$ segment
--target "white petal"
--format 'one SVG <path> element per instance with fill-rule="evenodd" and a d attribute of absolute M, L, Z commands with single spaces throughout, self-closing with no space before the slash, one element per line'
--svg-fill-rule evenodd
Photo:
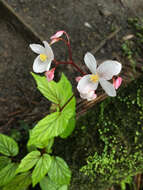
<path fill-rule="evenodd" d="M 97 66 L 95 57 L 90 53 L 88 51 L 85 55 L 84 60 L 86 65 L 89 69 L 91 72 L 91 73 L 96 74 L 96 68 Z"/>
<path fill-rule="evenodd" d="M 80 93 L 80 97 L 83 99 L 87 99 L 87 93 Z"/>
<path fill-rule="evenodd" d="M 91 91 L 86 92 L 88 93 L 80 93 L 81 98 L 86 99 L 91 98 L 93 96 L 94 92 L 93 90 Z"/>
<path fill-rule="evenodd" d="M 44 63 L 46 62 L 41 62 L 40 57 L 41 56 L 37 56 L 34 61 L 33 65 L 33 69 L 35 73 L 40 73 L 45 72 L 47 68 L 47 64 Z"/>
<path fill-rule="evenodd" d="M 112 84 L 104 79 L 102 77 L 99 81 L 103 89 L 104 89 L 108 96 L 112 96 L 112 97 L 116 96 L 116 91 L 113 85 L 114 84 Z"/>
<path fill-rule="evenodd" d="M 54 58 L 54 56 L 53 51 L 51 47 L 48 43 L 47 41 L 43 41 L 45 48 L 45 54 L 47 55 L 48 59 L 49 59 L 53 60 Z"/>
<path fill-rule="evenodd" d="M 99 66 L 97 69 L 97 72 L 100 78 L 105 78 L 103 79 L 108 80 L 113 79 L 111 78 L 115 75 L 118 75 L 120 73 L 122 66 L 118 61 L 117 61 L 108 60 L 104 62 L 100 65 Z"/>
<path fill-rule="evenodd" d="M 46 69 L 46 71 L 50 71 L 49 70 L 51 66 L 51 60 L 50 62 L 48 61 L 45 62 L 47 66 Z"/>
<path fill-rule="evenodd" d="M 40 54 L 44 52 L 45 50 L 46 49 L 42 46 L 38 44 L 31 44 L 29 45 L 33 52 L 38 53 L 36 54 Z"/>
<path fill-rule="evenodd" d="M 80 97 L 84 99 L 88 99 L 86 100 L 90 101 L 96 98 L 97 96 L 94 91 L 90 91 L 87 93 L 80 93 Z"/>
<path fill-rule="evenodd" d="M 84 75 L 86 76 L 82 77 L 78 83 L 77 88 L 80 93 L 86 93 L 90 90 L 96 90 L 98 85 L 98 82 L 95 83 L 90 80 L 90 76 L 92 75 Z"/>
<path fill-rule="evenodd" d="M 91 101 L 97 98 L 97 95 L 95 94 L 93 94 L 93 96 L 89 98 L 86 99 L 89 101 Z"/>

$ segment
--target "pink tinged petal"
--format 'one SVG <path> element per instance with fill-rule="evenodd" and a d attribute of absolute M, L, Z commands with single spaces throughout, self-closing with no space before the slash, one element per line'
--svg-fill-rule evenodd
<path fill-rule="evenodd" d="M 97 72 L 100 78 L 105 78 L 103 79 L 108 80 L 112 79 L 112 77 L 119 74 L 121 70 L 122 66 L 121 63 L 120 63 L 117 61 L 116 61 L 109 60 L 105 61 L 100 65 L 99 66 L 97 69 Z"/>
<path fill-rule="evenodd" d="M 91 101 L 97 98 L 97 94 L 93 94 L 92 97 L 86 99 L 89 101 Z"/>
<path fill-rule="evenodd" d="M 33 52 L 34 52 L 38 54 L 44 53 L 45 52 L 45 48 L 42 46 L 38 44 L 31 44 L 29 45 Z"/>
<path fill-rule="evenodd" d="M 89 91 L 88 95 L 87 96 L 87 100 L 90 101 L 96 98 L 97 96 L 94 91 Z"/>
<path fill-rule="evenodd" d="M 97 66 L 95 57 L 90 53 L 88 51 L 85 55 L 84 60 L 86 65 L 91 72 L 91 73 L 96 74 L 96 68 Z"/>
<path fill-rule="evenodd" d="M 41 62 L 40 57 L 41 56 L 37 56 L 34 61 L 33 65 L 33 69 L 35 73 L 42 73 L 46 71 L 47 66 L 48 65 L 43 62 Z"/>
<path fill-rule="evenodd" d="M 122 78 L 120 77 L 116 78 L 118 79 L 113 79 L 113 85 L 115 89 L 118 89 L 120 86 L 122 82 Z"/>
<path fill-rule="evenodd" d="M 55 68 L 54 68 L 50 70 L 45 73 L 46 79 L 47 77 L 48 82 L 52 81 L 54 77 Z"/>
<path fill-rule="evenodd" d="M 57 33 L 50 37 L 51 40 L 57 38 L 61 37 L 63 35 L 64 31 L 62 30 L 60 31 L 57 32 Z"/>
<path fill-rule="evenodd" d="M 104 79 L 102 77 L 99 81 L 102 87 L 105 91 L 108 96 L 115 97 L 116 95 L 116 91 L 113 85 L 114 84 L 112 84 Z"/>
<path fill-rule="evenodd" d="M 52 39 L 50 43 L 50 45 L 51 45 L 59 41 L 61 39 L 58 38 L 54 38 L 56 39 Z"/>
<path fill-rule="evenodd" d="M 86 93 L 90 91 L 88 90 L 92 91 L 90 90 L 96 90 L 98 86 L 98 82 L 94 83 L 93 81 L 92 83 L 90 76 L 92 75 L 86 75 L 80 79 L 78 83 L 77 88 L 80 93 Z"/>
<path fill-rule="evenodd" d="M 80 93 L 80 97 L 84 99 L 88 99 L 86 100 L 90 101 L 96 98 L 97 96 L 94 91 L 90 91 L 87 93 Z"/>
<path fill-rule="evenodd" d="M 45 48 L 45 54 L 47 55 L 47 59 L 51 60 L 51 62 L 54 58 L 53 50 L 52 49 L 48 43 L 47 41 L 43 41 Z"/>
<path fill-rule="evenodd" d="M 83 77 L 79 76 L 75 78 L 76 82 L 80 82 L 78 81 Z"/>

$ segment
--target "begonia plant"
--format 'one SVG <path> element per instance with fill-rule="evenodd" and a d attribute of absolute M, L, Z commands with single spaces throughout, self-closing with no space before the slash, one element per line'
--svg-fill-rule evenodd
<path fill-rule="evenodd" d="M 80 96 L 76 98 L 83 98 L 89 101 L 94 101 L 98 96 L 98 92 L 97 88 L 99 83 L 107 95 L 112 97 L 116 96 L 116 91 L 122 83 L 122 78 L 118 76 L 121 70 L 122 66 L 118 61 L 110 60 L 105 61 L 97 67 L 97 62 L 95 58 L 91 53 L 87 52 L 84 57 L 84 61 L 90 72 L 89 74 L 81 69 L 81 67 L 73 61 L 71 47 L 69 37 L 65 31 L 62 30 L 51 36 L 49 44 L 47 41 L 43 41 L 44 46 L 39 44 L 30 44 L 30 47 L 37 56 L 33 63 L 33 71 L 32 75 L 36 81 L 37 87 L 44 97 L 48 99 L 51 103 L 55 105 L 55 112 L 50 113 L 37 123 L 35 127 L 29 131 L 29 137 L 27 145 L 27 153 L 21 161 L 17 161 L 15 158 L 19 152 L 18 144 L 11 138 L 0 133 L 0 187 L 3 190 L 26 190 L 32 184 L 33 188 L 39 183 L 41 190 L 67 190 L 71 179 L 71 171 L 68 165 L 61 157 L 53 155 L 52 150 L 55 137 L 66 138 L 73 132 L 76 122 L 76 99 L 73 91 L 78 91 Z M 70 65 L 76 69 L 77 75 L 75 81 L 77 88 L 73 90 L 70 82 L 64 74 L 62 73 L 60 80 L 55 83 L 55 71 L 61 64 Z M 66 61 L 59 61 L 55 59 L 53 48 L 51 46 L 59 41 L 63 41 L 66 45 L 68 49 L 69 59 Z M 66 38 L 62 37 L 65 35 Z M 114 82 L 109 82 L 111 80 Z"/>

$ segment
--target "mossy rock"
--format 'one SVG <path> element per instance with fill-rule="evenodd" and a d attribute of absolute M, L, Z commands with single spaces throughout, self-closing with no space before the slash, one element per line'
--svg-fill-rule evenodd
<path fill-rule="evenodd" d="M 120 89 L 116 98 L 109 98 L 97 105 L 92 109 L 83 117 L 78 120 L 77 125 L 77 129 L 73 135 L 69 140 L 73 142 L 68 149 L 70 148 L 72 155 L 73 163 L 73 178 L 71 186 L 71 190 L 79 189 L 102 190 L 106 189 L 111 186 L 126 183 L 133 183 L 128 179 L 132 179 L 132 175 L 133 176 L 143 171 L 143 103 L 143 81 L 142 76 L 139 80 L 134 81 L 125 88 Z M 77 148 L 73 151 L 73 146 Z M 87 157 L 87 163 L 84 162 Z M 76 172 L 79 168 L 80 172 Z"/>

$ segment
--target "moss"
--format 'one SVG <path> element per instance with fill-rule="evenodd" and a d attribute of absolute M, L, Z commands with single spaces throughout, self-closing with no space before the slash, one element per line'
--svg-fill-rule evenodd
<path fill-rule="evenodd" d="M 131 84 L 119 94 L 116 98 L 112 99 L 109 98 L 103 102 L 96 108 L 89 112 L 85 117 L 80 119 L 77 124 L 82 125 L 82 121 L 85 126 L 92 128 L 93 129 L 87 130 L 90 134 L 92 130 L 92 138 L 94 138 L 94 146 L 92 143 L 91 147 L 95 146 L 94 147 L 95 152 L 88 150 L 88 154 L 87 163 L 80 168 L 82 172 L 89 177 L 90 181 L 94 184 L 96 180 L 96 185 L 95 189 L 105 189 L 110 186 L 114 184 L 123 184 L 126 178 L 133 176 L 137 173 L 143 171 L 143 141 L 142 143 L 143 135 L 143 96 L 142 98 L 143 90 L 143 79 L 135 81 Z"/>

